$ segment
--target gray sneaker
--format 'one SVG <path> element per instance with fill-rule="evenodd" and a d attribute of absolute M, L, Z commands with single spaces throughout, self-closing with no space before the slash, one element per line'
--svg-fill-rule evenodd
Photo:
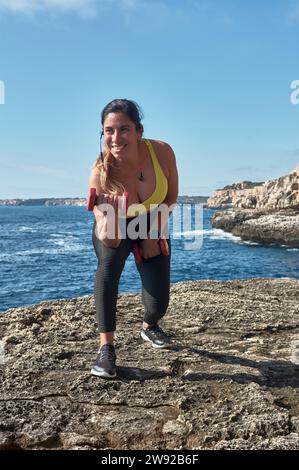
<path fill-rule="evenodd" d="M 171 342 L 171 341 L 170 337 L 157 325 L 155 325 L 142 330 L 141 333 L 142 340 L 143 338 L 145 341 L 149 341 L 154 348 L 165 348 L 169 346 Z"/>
<path fill-rule="evenodd" d="M 116 356 L 114 346 L 111 344 L 104 344 L 98 352 L 95 363 L 91 370 L 91 374 L 99 377 L 108 378 L 114 378 L 116 375 L 116 366 L 115 364 L 116 360 Z"/>

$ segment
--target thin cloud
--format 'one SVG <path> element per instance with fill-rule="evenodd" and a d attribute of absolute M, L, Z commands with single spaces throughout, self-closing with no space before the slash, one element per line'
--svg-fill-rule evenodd
<path fill-rule="evenodd" d="M 68 13 L 76 13 L 82 16 L 95 16 L 97 12 L 97 7 L 101 4 L 108 3 L 104 1 L 92 0 L 0 0 L 0 12 L 5 12 L 17 14 L 32 15 L 45 12 Z"/>
<path fill-rule="evenodd" d="M 69 13 L 75 13 L 81 16 L 90 17 L 96 16 L 100 9 L 110 7 L 121 7 L 125 9 L 131 10 L 136 7 L 144 4 L 144 0 L 0 0 L 0 12 L 5 12 L 17 14 L 32 15 L 48 12 L 53 12 L 62 14 Z"/>
<path fill-rule="evenodd" d="M 140 14 L 142 18 L 152 17 L 156 22 L 165 24 L 165 21 L 169 21 L 169 15 L 182 22 L 187 21 L 195 15 L 193 14 L 198 14 L 204 17 L 207 15 L 215 17 L 221 17 L 223 21 L 227 21 L 227 13 L 224 19 L 215 0 L 184 0 L 184 2 L 175 3 L 171 0 L 0 0 L 0 13 L 6 13 L 31 17 L 44 13 L 65 14 L 73 13 L 83 17 L 95 17 L 100 13 L 111 10 L 117 14 L 120 10 L 128 16 L 127 21 L 133 14 L 136 21 L 135 14 Z"/>

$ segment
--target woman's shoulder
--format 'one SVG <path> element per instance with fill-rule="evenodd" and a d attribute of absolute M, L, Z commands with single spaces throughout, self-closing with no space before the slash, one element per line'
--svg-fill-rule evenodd
<path fill-rule="evenodd" d="M 159 160 L 159 162 L 165 163 L 168 167 L 174 165 L 175 165 L 176 160 L 174 152 L 171 146 L 167 143 L 163 141 L 158 140 L 148 139 L 152 144 L 157 156 Z"/>
<path fill-rule="evenodd" d="M 171 162 L 175 161 L 175 156 L 174 152 L 172 148 L 169 144 L 165 142 L 160 140 L 148 139 L 151 143 L 152 144 L 157 155 L 159 159 L 166 160 L 170 161 Z"/>
<path fill-rule="evenodd" d="M 90 176 L 93 177 L 91 176 L 99 177 L 100 175 L 100 171 L 98 167 L 97 167 L 95 163 L 91 168 L 90 171 Z"/>
<path fill-rule="evenodd" d="M 151 143 L 152 144 L 160 165 L 162 168 L 166 177 L 168 178 L 171 173 L 173 173 L 173 172 L 176 167 L 176 162 L 175 155 L 173 150 L 169 144 L 163 141 L 151 139 L 148 139 Z"/>
<path fill-rule="evenodd" d="M 101 192 L 102 188 L 101 189 L 100 174 L 100 170 L 95 166 L 94 165 L 91 169 L 89 179 L 89 187 L 96 187 L 97 191 L 100 192 Z"/>
<path fill-rule="evenodd" d="M 161 152 L 166 153 L 168 152 L 169 154 L 170 149 L 172 152 L 172 150 L 171 146 L 167 143 L 163 141 L 154 139 L 146 139 L 151 142 L 151 143 L 154 147 L 156 149 Z"/>

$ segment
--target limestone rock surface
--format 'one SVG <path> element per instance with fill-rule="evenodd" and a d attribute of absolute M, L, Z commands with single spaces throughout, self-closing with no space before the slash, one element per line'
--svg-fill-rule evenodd
<path fill-rule="evenodd" d="M 92 297 L 46 302 L 26 308 L 15 308 L 0 314 L 0 360 L 1 382 L 0 409 L 0 449 L 299 449 L 299 281 L 288 279 L 248 279 L 229 281 L 207 281 L 185 282 L 172 285 L 170 307 L 162 325 L 173 337 L 173 347 L 166 350 L 156 350 L 140 339 L 142 308 L 140 296 L 131 294 L 120 295 L 118 301 L 118 325 L 116 341 L 118 377 L 110 381 L 90 376 L 90 369 L 98 348 L 94 317 L 94 302 Z"/>

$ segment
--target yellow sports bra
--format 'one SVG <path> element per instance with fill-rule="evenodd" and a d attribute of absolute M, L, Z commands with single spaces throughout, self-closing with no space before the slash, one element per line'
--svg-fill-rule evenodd
<path fill-rule="evenodd" d="M 149 198 L 144 201 L 140 203 L 136 203 L 132 204 L 128 207 L 126 217 L 135 217 L 150 211 L 154 209 L 163 202 L 167 194 L 168 190 L 168 183 L 167 179 L 162 170 L 155 152 L 153 147 L 150 141 L 146 139 L 143 139 L 149 151 L 151 158 L 155 174 L 156 182 L 155 190 Z"/>

